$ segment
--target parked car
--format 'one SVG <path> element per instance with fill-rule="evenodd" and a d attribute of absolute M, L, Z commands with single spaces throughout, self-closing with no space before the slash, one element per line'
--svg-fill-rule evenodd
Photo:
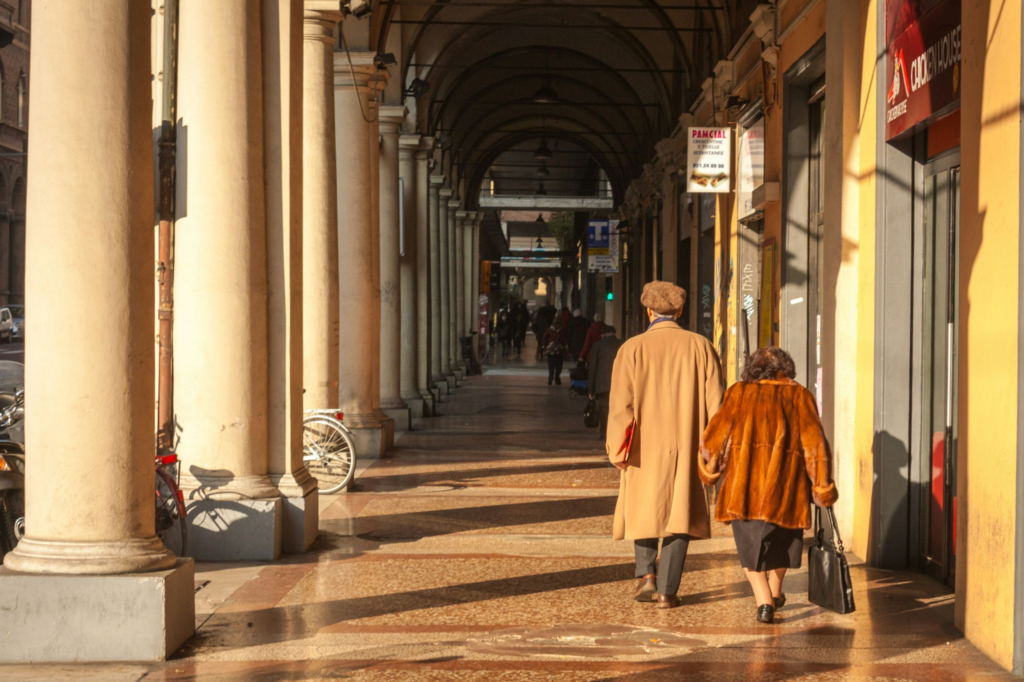
<path fill-rule="evenodd" d="M 0 308 L 0 342 L 8 343 L 12 341 L 13 333 L 14 319 L 10 308 L 5 306 L 5 307 Z"/>
<path fill-rule="evenodd" d="M 11 311 L 13 319 L 11 338 L 24 340 L 25 336 L 25 331 L 24 306 L 20 304 L 11 304 L 6 307 Z"/>

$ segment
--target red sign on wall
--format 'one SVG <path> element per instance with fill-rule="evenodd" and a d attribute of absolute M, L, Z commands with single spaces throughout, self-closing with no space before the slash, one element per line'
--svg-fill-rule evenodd
<path fill-rule="evenodd" d="M 896 10 L 901 19 L 890 24 L 897 30 L 904 29 L 890 41 L 888 48 L 886 114 L 886 139 L 891 140 L 909 131 L 932 116 L 943 115 L 957 108 L 960 99 L 961 43 L 961 0 L 942 0 L 938 2 L 924 3 L 905 0 Z M 894 4 L 891 0 L 887 4 L 887 10 Z M 924 13 L 916 16 L 917 10 Z"/>

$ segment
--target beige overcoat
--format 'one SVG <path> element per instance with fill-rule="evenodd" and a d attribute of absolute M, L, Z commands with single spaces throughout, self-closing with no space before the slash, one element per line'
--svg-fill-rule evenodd
<path fill-rule="evenodd" d="M 711 343 L 704 337 L 682 329 L 673 320 L 656 322 L 647 332 L 627 340 L 618 352 L 613 368 L 606 446 L 611 462 L 622 462 L 622 455 L 617 455 L 627 428 L 635 417 L 637 425 L 627 466 L 621 475 L 613 528 L 613 539 L 655 538 L 684 533 L 700 538 L 710 538 L 709 508 L 698 472 L 699 441 L 704 428 L 721 404 L 723 389 L 719 358 Z"/>

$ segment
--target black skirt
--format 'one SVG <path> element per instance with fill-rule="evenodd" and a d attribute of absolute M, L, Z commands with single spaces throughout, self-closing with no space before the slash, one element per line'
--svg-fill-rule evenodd
<path fill-rule="evenodd" d="M 759 571 L 767 571 L 782 568 L 799 569 L 801 565 L 804 529 L 794 529 L 784 528 L 762 520 L 731 521 L 732 530 L 742 568 Z"/>

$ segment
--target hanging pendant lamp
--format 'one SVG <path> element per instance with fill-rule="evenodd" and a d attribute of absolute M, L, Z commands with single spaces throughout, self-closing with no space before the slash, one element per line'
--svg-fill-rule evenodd
<path fill-rule="evenodd" d="M 550 177 L 550 172 L 546 165 L 546 163 L 542 163 L 535 172 L 535 175 L 542 177 Z"/>
<path fill-rule="evenodd" d="M 536 193 L 536 196 L 547 196 L 546 188 L 545 187 L 543 181 L 539 182 L 539 187 Z"/>
<path fill-rule="evenodd" d="M 551 151 L 546 144 L 546 140 L 542 139 L 542 141 L 538 147 L 535 151 L 533 155 L 535 159 L 543 159 L 545 160 L 550 159 L 554 156 Z"/>
<path fill-rule="evenodd" d="M 540 104 L 554 104 L 560 101 L 558 96 L 552 87 L 549 80 L 546 80 L 544 84 L 536 91 L 533 97 L 533 102 Z"/>

